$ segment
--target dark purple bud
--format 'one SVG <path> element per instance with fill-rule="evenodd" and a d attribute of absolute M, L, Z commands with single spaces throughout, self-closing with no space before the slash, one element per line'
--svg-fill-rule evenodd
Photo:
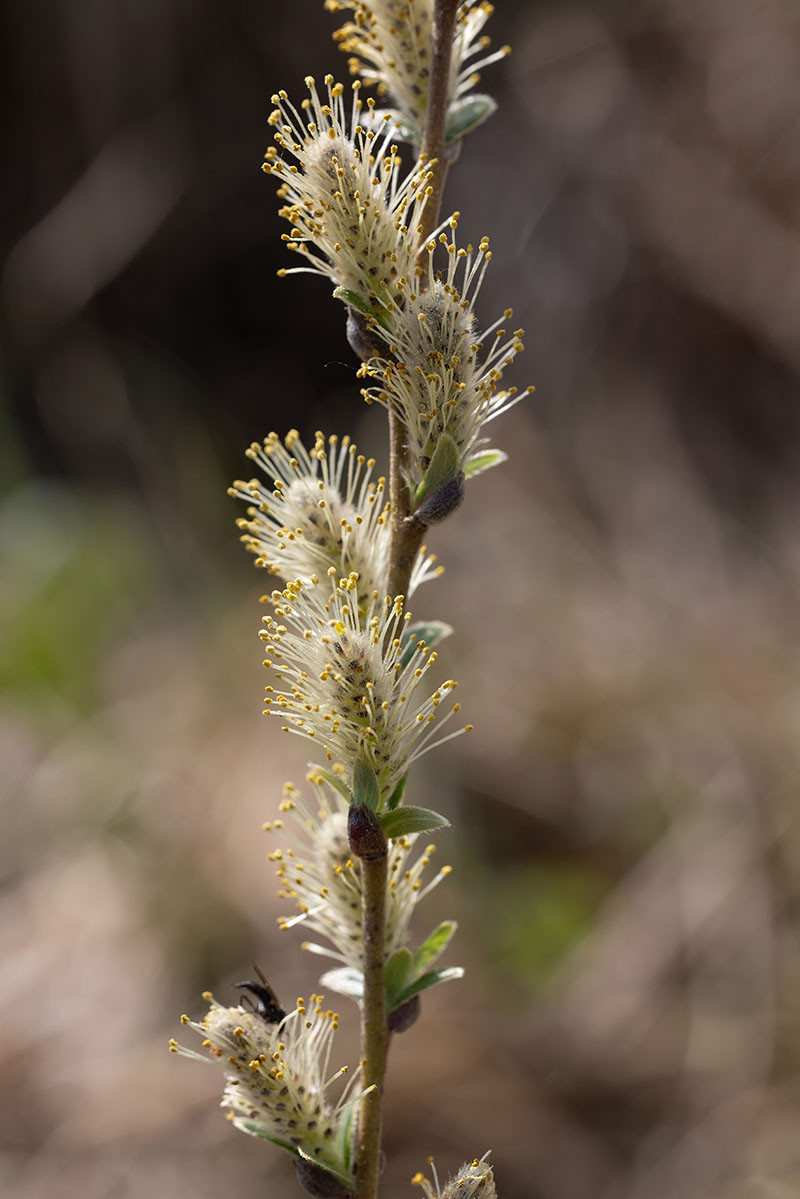
<path fill-rule="evenodd" d="M 463 472 L 458 472 L 433 491 L 405 521 L 419 528 L 426 528 L 443 520 L 458 508 L 463 501 L 465 493 L 465 477 Z"/>
<path fill-rule="evenodd" d="M 353 1199 L 353 1191 L 322 1167 L 305 1159 L 298 1158 L 294 1161 L 298 1180 L 307 1192 L 318 1199 Z"/>
<path fill-rule="evenodd" d="M 386 349 L 376 331 L 377 323 L 352 307 L 348 306 L 347 313 L 346 334 L 349 345 L 358 358 L 363 361 L 385 354 Z"/>
<path fill-rule="evenodd" d="M 390 1032 L 400 1033 L 406 1031 L 416 1023 L 421 1011 L 420 997 L 416 995 L 392 1010 L 387 1017 L 387 1027 Z"/>
<path fill-rule="evenodd" d="M 350 804 L 348 812 L 348 837 L 350 852 L 359 859 L 374 860 L 387 856 L 387 841 L 382 829 L 379 819 L 373 810 L 363 803 Z"/>

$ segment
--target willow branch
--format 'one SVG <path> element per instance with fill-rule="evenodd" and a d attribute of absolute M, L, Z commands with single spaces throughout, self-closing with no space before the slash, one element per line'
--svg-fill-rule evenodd
<path fill-rule="evenodd" d="M 383 1089 L 388 1051 L 389 1034 L 386 1023 L 384 950 L 385 940 L 385 913 L 388 857 L 385 853 L 377 859 L 361 861 L 362 891 L 362 924 L 364 967 L 364 987 L 361 1022 L 362 1074 L 364 1086 L 374 1086 L 375 1090 L 364 1096 L 360 1106 L 358 1160 L 356 1176 L 357 1199 L 374 1199 L 377 1195 L 381 1153 Z"/>
<path fill-rule="evenodd" d="M 420 154 L 426 158 L 433 175 L 430 194 L 423 213 L 423 243 L 438 225 L 448 165 L 446 154 L 446 135 L 451 64 L 457 12 L 460 0 L 436 0 L 434 16 L 429 88 L 425 123 Z"/>
<path fill-rule="evenodd" d="M 357 1199 L 376 1199 L 381 1151 L 383 1090 L 389 1043 L 385 1005 L 385 911 L 387 876 L 387 855 L 372 859 L 362 859 L 362 922 L 364 977 L 361 1030 L 363 1080 L 365 1087 L 375 1087 L 361 1102 L 356 1187 Z M 459 0 L 435 0 L 428 102 L 421 149 L 431 172 L 430 193 L 424 210 L 420 242 L 423 246 L 438 224 L 447 166 L 445 141 L 452 51 Z M 424 526 L 407 520 L 412 510 L 412 498 L 406 479 L 408 447 L 405 426 L 396 410 L 389 410 L 390 443 L 390 494 L 392 521 L 387 589 L 389 596 L 408 595 L 411 574 L 424 534 Z"/>

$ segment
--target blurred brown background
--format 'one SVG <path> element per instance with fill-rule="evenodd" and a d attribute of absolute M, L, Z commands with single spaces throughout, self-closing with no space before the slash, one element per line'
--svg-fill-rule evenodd
<path fill-rule="evenodd" d="M 495 257 L 478 305 L 487 324 L 508 303 L 529 335 L 514 381 L 538 393 L 490 430 L 512 461 L 474 483 L 460 515 L 430 538 L 448 573 L 419 593 L 415 614 L 448 618 L 458 630 L 442 653 L 443 670 L 459 678 L 474 734 L 425 759 L 414 796 L 447 810 L 457 827 L 437 840 L 456 872 L 423 906 L 418 933 L 455 914 L 462 930 L 448 961 L 465 963 L 468 979 L 430 994 L 421 1023 L 392 1047 L 384 1195 L 410 1195 L 409 1178 L 433 1152 L 443 1173 L 492 1146 L 501 1199 L 782 1199 L 800 1195 L 797 785 L 800 543 L 797 496 L 800 341 L 800 10 L 796 0 L 615 0 L 501 3 L 490 32 L 515 51 L 484 78 L 502 111 L 470 138 L 448 184 L 465 239 L 490 233 Z M 346 68 L 328 35 L 337 25 L 317 1 L 5 0 L 2 310 L 0 753 L 3 783 L 0 913 L 0 1192 L 18 1199 L 288 1199 L 299 1192 L 278 1153 L 231 1130 L 218 1110 L 218 1074 L 166 1054 L 180 1011 L 200 1012 L 207 985 L 224 1000 L 255 958 L 287 1001 L 316 987 L 318 960 L 299 953 L 300 933 L 276 936 L 277 897 L 260 822 L 273 816 L 284 777 L 302 778 L 306 751 L 262 720 L 257 598 L 266 582 L 237 547 L 227 480 L 247 470 L 240 450 L 272 428 L 350 432 L 385 461 L 381 414 L 362 407 L 338 308 L 322 280 L 274 277 L 285 262 L 272 183 L 260 174 L 271 91 Z M 354 1058 L 354 1012 L 343 1003 L 342 1061 Z"/>

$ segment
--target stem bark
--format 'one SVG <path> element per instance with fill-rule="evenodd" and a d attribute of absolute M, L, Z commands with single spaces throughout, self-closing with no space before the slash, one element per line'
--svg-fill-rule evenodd
<path fill-rule="evenodd" d="M 361 861 L 362 894 L 362 925 L 364 968 L 364 990 L 361 1019 L 362 1076 L 365 1086 L 374 1086 L 375 1090 L 364 1096 L 361 1102 L 359 1125 L 359 1152 L 356 1178 L 358 1199 L 373 1199 L 377 1196 L 381 1154 L 383 1091 L 389 1042 L 385 1006 L 385 969 L 384 958 L 387 869 L 388 856 L 385 852 L 380 858 Z"/>
<path fill-rule="evenodd" d="M 385 1007 L 385 914 L 388 858 L 384 855 L 376 859 L 361 861 L 362 881 L 362 920 L 364 987 L 361 1026 L 362 1071 L 365 1087 L 376 1087 L 361 1101 L 356 1179 L 356 1199 L 377 1199 L 381 1152 L 383 1093 L 389 1041 Z M 427 158 L 432 173 L 431 192 L 424 210 L 420 244 L 424 246 L 437 226 L 448 163 L 445 140 L 452 51 L 459 0 L 435 0 L 428 101 L 421 151 Z M 405 521 L 412 508 L 412 498 L 406 481 L 407 447 L 406 427 L 396 411 L 390 411 L 390 495 L 392 519 L 387 594 L 407 597 L 411 573 L 425 530 Z"/>

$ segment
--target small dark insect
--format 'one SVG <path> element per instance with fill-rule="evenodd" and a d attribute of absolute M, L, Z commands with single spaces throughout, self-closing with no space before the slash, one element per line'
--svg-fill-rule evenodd
<path fill-rule="evenodd" d="M 233 984 L 233 986 L 251 992 L 254 999 L 248 995 L 242 998 L 247 1000 L 250 1010 L 261 1017 L 267 1024 L 279 1024 L 285 1019 L 287 1014 L 280 1004 L 274 992 L 260 968 L 253 962 L 253 968 L 258 977 L 259 981 L 244 981 Z"/>

